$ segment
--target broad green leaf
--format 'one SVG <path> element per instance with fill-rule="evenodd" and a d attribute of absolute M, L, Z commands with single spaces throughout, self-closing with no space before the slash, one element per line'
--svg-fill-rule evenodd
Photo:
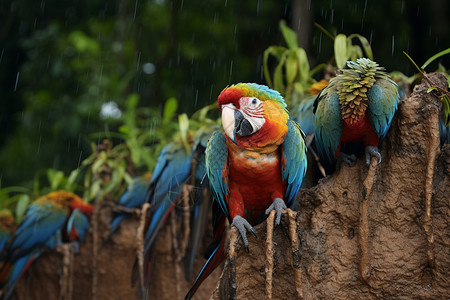
<path fill-rule="evenodd" d="M 302 84 L 298 82 L 297 81 L 294 85 L 294 87 L 298 94 L 303 95 L 304 95 L 305 91 L 305 90 Z"/>
<path fill-rule="evenodd" d="M 340 69 L 341 69 L 345 67 L 347 59 L 348 59 L 347 52 L 347 37 L 343 34 L 338 34 L 335 38 L 334 43 L 334 47 L 336 66 Z"/>
<path fill-rule="evenodd" d="M 356 60 L 356 59 L 364 57 L 362 50 L 358 45 L 353 45 L 352 47 L 353 51 L 352 60 Z"/>
<path fill-rule="evenodd" d="M 296 32 L 289 28 L 284 20 L 281 20 L 280 23 L 280 28 L 287 45 L 289 49 L 294 50 L 298 48 L 297 36 Z"/>
<path fill-rule="evenodd" d="M 187 115 L 188 114 L 182 113 L 184 114 L 179 115 L 178 119 L 180 135 L 185 148 L 188 153 L 189 151 L 188 137 L 189 123 L 189 119 Z"/>
<path fill-rule="evenodd" d="M 306 52 L 303 48 L 299 48 L 297 49 L 296 50 L 296 54 L 298 61 L 299 65 L 300 81 L 305 82 L 311 77 L 309 77 L 310 67 L 308 59 Z"/>
<path fill-rule="evenodd" d="M 291 51 L 289 51 L 289 53 L 287 57 L 285 66 L 286 72 L 286 79 L 288 84 L 290 84 L 294 81 L 297 74 L 297 72 L 298 66 L 295 52 Z"/>
<path fill-rule="evenodd" d="M 285 63 L 287 56 L 288 51 L 287 53 L 286 51 L 280 60 L 274 71 L 274 89 L 281 93 L 283 95 L 284 95 L 285 87 L 283 80 L 283 67 Z"/>
<path fill-rule="evenodd" d="M 15 211 L 16 220 L 19 224 L 21 222 L 24 216 L 26 210 L 29 204 L 30 200 L 29 196 L 25 194 L 21 194 L 23 195 L 19 195 L 18 198 Z"/>
<path fill-rule="evenodd" d="M 166 123 L 170 122 L 170 121 L 174 115 L 178 107 L 178 102 L 176 98 L 172 97 L 166 101 L 166 102 L 164 106 L 163 115 L 163 122 Z"/>
<path fill-rule="evenodd" d="M 280 60 L 287 49 L 285 47 L 277 46 L 269 46 L 264 52 L 263 58 L 263 62 L 264 76 L 267 83 L 270 88 L 273 88 L 273 85 L 269 70 L 268 62 L 270 55 L 274 56 L 277 60 Z"/>

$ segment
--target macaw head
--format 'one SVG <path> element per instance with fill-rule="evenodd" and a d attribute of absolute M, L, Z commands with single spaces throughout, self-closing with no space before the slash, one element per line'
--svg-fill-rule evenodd
<path fill-rule="evenodd" d="M 287 132 L 287 121 L 289 117 L 286 109 L 286 105 L 281 95 L 277 92 L 265 86 L 252 83 L 241 83 L 225 88 L 220 94 L 218 98 L 218 105 L 222 112 L 222 125 L 227 136 L 241 148 L 247 148 L 260 149 L 269 146 L 277 146 L 282 143 Z"/>
<path fill-rule="evenodd" d="M 93 206 L 85 201 L 75 194 L 68 191 L 62 190 L 52 192 L 42 197 L 59 205 L 63 207 L 66 207 L 73 211 L 74 209 L 78 209 L 86 215 L 91 217 L 93 210 Z"/>

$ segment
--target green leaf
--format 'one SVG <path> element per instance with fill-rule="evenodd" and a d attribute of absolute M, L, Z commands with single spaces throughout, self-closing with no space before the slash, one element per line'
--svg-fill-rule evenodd
<path fill-rule="evenodd" d="M 15 210 L 16 220 L 19 224 L 21 222 L 24 216 L 26 210 L 29 204 L 30 200 L 29 196 L 25 194 L 23 194 L 18 196 L 17 204 Z"/>
<path fill-rule="evenodd" d="M 447 49 L 442 51 L 434 55 L 430 58 L 423 64 L 421 68 L 424 69 L 431 63 L 436 59 L 442 56 L 450 53 L 450 48 Z"/>
<path fill-rule="evenodd" d="M 372 50 L 370 44 L 367 39 L 363 36 L 359 34 L 351 34 L 349 37 L 349 39 L 353 39 L 354 37 L 358 38 L 366 55 L 366 57 L 372 60 L 373 60 L 373 55 Z M 362 56 L 361 56 L 359 57 L 364 57 Z"/>
<path fill-rule="evenodd" d="M 431 86 L 427 89 L 427 93 L 429 93 L 435 90 L 437 90 L 435 87 Z"/>
<path fill-rule="evenodd" d="M 279 92 L 283 95 L 284 95 L 285 87 L 283 80 L 283 67 L 285 63 L 287 56 L 288 52 L 285 52 L 281 59 L 280 60 L 274 71 L 274 86 L 273 88 Z"/>
<path fill-rule="evenodd" d="M 338 34 L 335 38 L 334 44 L 334 48 L 335 56 L 336 66 L 340 69 L 344 68 L 346 64 L 348 58 L 347 53 L 347 37 L 343 34 Z"/>
<path fill-rule="evenodd" d="M 283 36 L 289 49 L 294 50 L 298 48 L 297 35 L 294 31 L 287 26 L 285 21 L 281 19 L 280 24 L 280 28 Z"/>
<path fill-rule="evenodd" d="M 170 122 L 176 111 L 178 107 L 178 102 L 176 98 L 172 97 L 166 101 L 166 102 L 164 106 L 163 115 L 163 122 L 166 123 Z"/>
<path fill-rule="evenodd" d="M 300 81 L 305 82 L 310 78 L 310 67 L 308 59 L 306 52 L 303 48 L 300 48 L 296 49 L 296 55 L 298 60 L 300 77 Z"/>
<path fill-rule="evenodd" d="M 289 51 L 289 55 L 287 57 L 285 66 L 286 70 L 286 79 L 288 84 L 290 84 L 294 81 L 297 74 L 297 70 L 298 68 L 296 56 L 295 52 L 291 51 Z"/>
<path fill-rule="evenodd" d="M 184 114 L 179 115 L 178 120 L 181 139 L 185 148 L 188 153 L 190 149 L 188 142 L 188 137 L 189 123 L 189 119 L 187 115 L 188 114 L 182 113 Z"/>
<path fill-rule="evenodd" d="M 264 52 L 263 62 L 264 76 L 267 83 L 270 88 L 273 88 L 273 85 L 269 70 L 268 62 L 270 55 L 274 56 L 277 60 L 281 60 L 283 56 L 283 54 L 288 50 L 284 47 L 278 46 L 269 46 Z"/>
<path fill-rule="evenodd" d="M 442 117 L 444 124 L 445 127 L 449 127 L 450 123 L 450 98 L 448 95 L 444 95 L 441 97 L 442 103 L 443 101 L 442 113 Z"/>

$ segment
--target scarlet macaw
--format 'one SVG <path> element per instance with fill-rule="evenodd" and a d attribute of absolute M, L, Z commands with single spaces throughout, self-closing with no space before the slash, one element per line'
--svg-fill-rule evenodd
<path fill-rule="evenodd" d="M 186 296 L 186 300 L 191 298 L 200 284 L 224 258 L 223 245 L 223 234 L 225 215 L 231 225 L 237 228 L 248 249 L 248 241 L 246 235 L 247 230 L 254 232 L 252 225 L 260 223 L 272 210 L 276 210 L 276 217 L 275 224 L 279 225 L 282 210 L 292 206 L 305 174 L 307 165 L 306 156 L 306 147 L 302 131 L 294 121 L 290 120 L 284 100 L 279 93 L 265 86 L 252 83 L 241 83 L 225 88 L 218 97 L 218 105 L 222 112 L 222 123 L 225 134 L 221 132 L 215 132 L 210 139 L 206 151 L 206 167 L 212 193 L 216 206 L 220 207 L 221 213 L 214 216 L 215 226 L 215 247 L 211 252 L 208 260 L 198 276 L 193 286 Z"/>
<path fill-rule="evenodd" d="M 357 157 L 347 155 L 340 151 L 345 146 L 353 147 L 350 143 L 363 142 L 365 149 L 365 155 L 366 163 L 369 164 L 372 156 L 376 156 L 381 163 L 381 155 L 378 149 L 379 143 L 385 138 L 396 110 L 399 97 L 398 86 L 378 64 L 366 58 L 359 58 L 356 62 L 347 61 L 347 69 L 340 70 L 338 76 L 331 79 L 329 85 L 319 94 L 314 105 L 314 124 L 315 142 L 320 158 L 326 166 L 331 167 L 339 156 L 349 164 Z"/>
<path fill-rule="evenodd" d="M 6 252 L 6 259 L 0 271 L 0 287 L 4 292 L 4 300 L 8 297 L 12 291 L 17 281 L 31 264 L 41 253 L 45 247 L 54 249 L 57 243 L 61 243 L 62 236 L 67 235 L 64 231 L 66 222 L 68 221 L 73 211 L 78 210 L 89 216 L 92 214 L 93 206 L 85 202 L 78 196 L 70 192 L 61 190 L 47 194 L 39 198 L 28 207 L 24 219 L 19 226 Z M 76 231 L 80 234 L 82 229 L 77 227 Z M 75 220 L 72 224 L 78 224 Z"/>

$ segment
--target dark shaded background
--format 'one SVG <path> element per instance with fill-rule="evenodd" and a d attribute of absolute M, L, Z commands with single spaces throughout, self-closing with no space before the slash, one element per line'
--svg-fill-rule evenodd
<path fill-rule="evenodd" d="M 197 109 L 215 101 L 218 93 L 228 84 L 239 82 L 253 82 L 264 83 L 262 68 L 262 54 L 269 45 L 284 45 L 278 24 L 282 18 L 298 33 L 300 44 L 307 52 L 312 66 L 329 61 L 333 53 L 333 42 L 312 24 L 317 22 L 333 33 L 361 33 L 371 42 L 375 60 L 391 71 L 397 70 L 411 76 L 416 71 L 401 51 L 407 51 L 419 65 L 434 54 L 450 47 L 450 35 L 448 23 L 449 5 L 447 0 L 415 1 L 398 0 L 334 1 L 313 0 L 275 1 L 200 0 L 112 1 L 53 1 L 7 0 L 0 3 L 0 186 L 19 185 L 30 185 L 43 168 L 54 168 L 68 171 L 75 168 L 91 151 L 89 143 L 99 141 L 105 130 L 112 130 L 120 124 L 120 119 L 99 117 L 102 104 L 112 101 L 123 111 L 129 94 L 136 93 L 140 95 L 139 106 L 161 112 L 164 102 L 171 97 L 178 99 L 178 111 L 190 114 Z M 439 62 L 448 67 L 448 57 L 443 57 L 428 67 L 427 71 L 435 70 Z"/>

